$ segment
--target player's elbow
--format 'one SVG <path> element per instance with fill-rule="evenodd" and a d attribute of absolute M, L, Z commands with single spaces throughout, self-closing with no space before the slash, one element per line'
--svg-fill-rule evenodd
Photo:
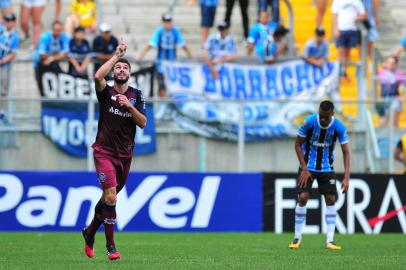
<path fill-rule="evenodd" d="M 94 76 L 94 80 L 98 81 L 102 81 L 100 80 L 104 79 L 104 76 L 101 75 L 100 72 L 97 71 Z"/>
<path fill-rule="evenodd" d="M 144 129 L 146 127 L 147 121 L 148 120 L 144 119 L 136 124 L 142 129 Z"/>

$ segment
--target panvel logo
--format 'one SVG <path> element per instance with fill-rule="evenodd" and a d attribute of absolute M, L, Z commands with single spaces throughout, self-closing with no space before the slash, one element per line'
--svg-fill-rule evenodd
<path fill-rule="evenodd" d="M 367 218 L 364 212 L 371 204 L 373 195 L 369 186 L 365 180 L 352 178 L 347 193 L 347 207 L 346 211 L 347 221 L 345 225 L 338 213 L 336 223 L 336 228 L 339 233 L 346 233 L 351 234 L 355 233 L 355 223 L 359 223 L 364 233 L 370 234 L 372 233 L 377 234 L 381 232 L 385 219 L 397 217 L 399 221 L 402 232 L 406 234 L 406 215 L 404 211 L 406 209 L 403 205 L 393 178 L 389 179 L 382 201 L 378 202 L 379 210 L 376 214 L 377 217 Z M 289 209 L 291 212 L 296 206 L 296 199 L 292 198 L 284 198 L 284 189 L 294 189 L 296 186 L 296 179 L 284 179 L 278 178 L 275 182 L 275 233 L 282 233 L 284 230 L 284 222 L 291 222 L 284 219 L 284 211 Z M 304 229 L 304 233 L 315 233 L 326 232 L 324 217 L 326 204 L 322 203 L 321 208 L 321 220 L 322 228 L 318 225 L 306 225 Z M 345 201 L 345 196 L 339 191 L 338 197 L 335 205 L 338 212 L 343 206 Z M 320 209 L 320 201 L 317 199 L 310 199 L 307 204 L 307 209 Z M 337 190 L 340 190 L 341 183 L 336 180 Z M 396 211 L 388 211 L 392 203 Z M 317 187 L 316 180 L 313 184 L 313 188 Z M 356 196 L 356 193 L 362 193 L 362 196 Z"/>
<path fill-rule="evenodd" d="M 190 223 L 190 228 L 207 228 L 210 222 L 221 180 L 221 176 L 207 176 L 203 178 L 200 190 L 197 195 L 189 188 L 181 186 L 174 186 L 162 188 L 163 184 L 169 179 L 167 175 L 151 175 L 142 180 L 135 190 L 129 195 L 125 187 L 119 194 L 117 208 L 117 228 L 122 231 L 137 215 L 144 207 L 148 207 L 149 217 L 153 224 L 163 229 L 183 229 Z M 39 228 L 45 226 L 66 227 L 76 228 L 81 207 L 84 202 L 91 202 L 90 210 L 87 216 L 87 225 L 91 222 L 94 207 L 97 203 L 101 195 L 101 190 L 94 186 L 71 187 L 63 194 L 56 187 L 47 185 L 38 185 L 27 188 L 17 176 L 10 174 L 0 174 L 0 190 L 4 188 L 5 192 L 0 198 L 0 214 L 11 211 L 15 211 L 15 217 L 18 223 L 27 228 Z"/>

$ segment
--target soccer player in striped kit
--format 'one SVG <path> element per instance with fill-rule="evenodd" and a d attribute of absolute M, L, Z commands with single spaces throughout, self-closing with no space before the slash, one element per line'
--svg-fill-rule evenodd
<path fill-rule="evenodd" d="M 303 227 L 305 223 L 307 210 L 306 206 L 310 193 L 313 181 L 317 178 L 319 193 L 324 195 L 326 206 L 325 221 L 327 225 L 327 231 L 326 248 L 332 250 L 342 250 L 334 241 L 334 236 L 336 220 L 336 214 L 335 203 L 337 196 L 336 181 L 336 177 L 333 164 L 334 160 L 333 152 L 337 138 L 341 145 L 344 161 L 345 172 L 341 187 L 344 193 L 348 190 L 350 173 L 350 159 L 349 140 L 346 127 L 341 121 L 334 117 L 334 106 L 332 102 L 326 100 L 321 102 L 319 108 L 319 112 L 306 117 L 304 124 L 300 127 L 296 141 L 295 148 L 300 165 L 297 185 L 298 193 L 298 202 L 295 211 L 295 234 L 294 239 L 288 247 L 292 249 L 299 249 L 301 244 Z"/>

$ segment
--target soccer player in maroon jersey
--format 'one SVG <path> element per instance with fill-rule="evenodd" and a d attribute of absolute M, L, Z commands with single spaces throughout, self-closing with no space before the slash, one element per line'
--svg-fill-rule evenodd
<path fill-rule="evenodd" d="M 95 208 L 94 218 L 89 226 L 81 231 L 85 240 L 85 253 L 90 258 L 94 256 L 94 250 L 93 246 L 95 234 L 103 222 L 104 225 L 106 240 L 107 255 L 110 260 L 115 260 L 121 257 L 115 246 L 114 237 L 114 228 L 116 221 L 116 210 L 117 194 L 125 185 L 129 172 L 134 144 L 134 139 L 137 126 L 145 128 L 147 120 L 145 114 L 145 101 L 140 90 L 130 87 L 128 83 L 131 67 L 129 62 L 123 57 L 127 49 L 127 45 L 121 40 L 113 56 L 99 68 L 95 75 L 95 87 L 99 104 L 100 113 L 96 141 L 93 145 L 95 166 L 99 181 L 103 190 L 102 196 Z M 113 86 L 107 85 L 105 78 L 111 69 L 113 74 L 114 82 Z"/>

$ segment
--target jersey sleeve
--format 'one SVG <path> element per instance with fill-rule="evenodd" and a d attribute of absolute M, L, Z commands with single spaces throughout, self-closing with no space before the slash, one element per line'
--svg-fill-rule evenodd
<path fill-rule="evenodd" d="M 231 55 L 232 54 L 237 52 L 237 47 L 236 47 L 234 39 L 231 36 L 228 44 L 228 51 Z"/>
<path fill-rule="evenodd" d="M 311 126 L 311 122 L 312 120 L 311 116 L 309 116 L 305 118 L 304 122 L 299 129 L 297 135 L 300 137 L 305 138 L 307 137 L 307 133 L 309 130 Z"/>
<path fill-rule="evenodd" d="M 65 34 L 62 38 L 61 36 L 62 40 L 62 46 L 61 51 L 67 53 L 69 53 L 70 49 L 69 46 L 70 38 L 66 35 Z"/>
<path fill-rule="evenodd" d="M 406 47 L 406 35 L 402 38 L 401 43 L 401 47 L 402 45 L 405 49 Z"/>
<path fill-rule="evenodd" d="M 255 24 L 250 30 L 249 35 L 247 39 L 248 44 L 249 43 L 253 43 L 254 44 L 256 40 L 257 30 L 257 28 Z"/>
<path fill-rule="evenodd" d="M 355 2 L 358 9 L 358 13 L 359 12 L 358 14 L 364 14 L 366 13 L 366 10 L 364 4 L 360 1 L 356 2 Z"/>
<path fill-rule="evenodd" d="M 310 56 L 310 48 L 311 44 L 310 41 L 308 41 L 305 46 L 303 54 L 303 57 L 309 58 Z"/>
<path fill-rule="evenodd" d="M 160 29 L 157 29 L 154 33 L 150 41 L 149 40 L 149 45 L 150 45 L 156 48 L 159 46 L 159 39 L 160 33 Z"/>
<path fill-rule="evenodd" d="M 17 48 L 18 50 L 19 44 L 19 37 L 17 33 L 16 35 L 14 35 L 11 41 L 10 47 L 11 51 L 12 52 L 16 52 Z"/>
<path fill-rule="evenodd" d="M 146 104 L 145 99 L 142 93 L 142 91 L 138 90 L 138 93 L 135 106 L 138 111 L 144 115 L 146 115 Z"/>
<path fill-rule="evenodd" d="M 340 144 L 345 144 L 349 142 L 349 139 L 347 130 L 345 126 L 340 121 L 337 127 L 338 137 Z"/>
<path fill-rule="evenodd" d="M 48 41 L 46 33 L 45 32 L 42 36 L 41 34 L 40 40 L 38 44 L 38 51 L 39 55 L 43 55 L 47 53 L 47 41 Z"/>
<path fill-rule="evenodd" d="M 175 32 L 177 45 L 181 47 L 185 46 L 185 41 L 181 32 L 178 28 L 175 28 Z"/>
<path fill-rule="evenodd" d="M 101 91 L 97 91 L 96 89 L 96 95 L 99 102 L 99 103 L 103 102 L 106 98 L 107 96 L 108 90 L 107 90 L 109 86 L 107 84 L 106 87 Z"/>
<path fill-rule="evenodd" d="M 326 47 L 325 52 L 324 58 L 327 59 L 330 57 L 330 52 L 329 45 L 326 41 L 325 44 L 325 49 Z"/>

